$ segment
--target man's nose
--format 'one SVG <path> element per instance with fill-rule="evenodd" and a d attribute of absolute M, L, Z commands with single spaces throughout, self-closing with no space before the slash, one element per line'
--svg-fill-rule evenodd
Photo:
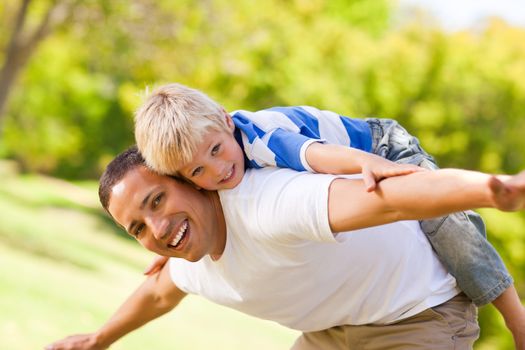
<path fill-rule="evenodd" d="M 163 218 L 155 216 L 150 216 L 145 219 L 146 224 L 149 228 L 156 239 L 159 240 L 163 239 L 165 235 L 165 221 Z"/>

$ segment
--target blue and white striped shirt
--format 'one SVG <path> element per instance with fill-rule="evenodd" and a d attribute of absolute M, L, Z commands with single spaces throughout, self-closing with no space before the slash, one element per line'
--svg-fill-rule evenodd
<path fill-rule="evenodd" d="M 241 145 L 247 159 L 246 166 L 250 168 L 260 168 L 270 166 L 275 166 L 283 168 L 289 168 L 299 171 L 313 171 L 306 161 L 305 153 L 307 146 L 314 142 L 322 142 L 348 146 L 369 152 L 371 151 L 372 143 L 371 131 L 367 122 L 361 119 L 349 118 L 330 111 L 324 111 L 308 106 L 276 107 L 255 112 L 240 110 L 230 113 L 238 131 L 237 139 Z"/>

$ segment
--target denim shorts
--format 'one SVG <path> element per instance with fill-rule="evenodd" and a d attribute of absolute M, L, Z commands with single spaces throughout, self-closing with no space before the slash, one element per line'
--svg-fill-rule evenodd
<path fill-rule="evenodd" d="M 370 118 L 366 120 L 370 126 L 372 133 L 372 153 L 398 163 L 411 164 L 419 165 L 434 170 L 438 168 L 433 157 L 423 150 L 418 139 L 407 132 L 397 121 L 390 119 L 382 119 Z"/>
<path fill-rule="evenodd" d="M 485 225 L 480 215 L 472 211 L 466 211 L 438 218 L 420 221 L 421 227 L 444 266 L 456 279 L 459 287 L 478 307 L 491 302 L 510 286 L 514 282 L 501 258 L 492 245 L 487 241 Z M 398 163 L 413 164 L 433 170 L 438 169 L 433 157 L 423 150 L 417 138 L 411 135 L 401 126 L 395 120 L 371 118 L 366 120 L 370 127 L 372 134 L 372 153 Z"/>

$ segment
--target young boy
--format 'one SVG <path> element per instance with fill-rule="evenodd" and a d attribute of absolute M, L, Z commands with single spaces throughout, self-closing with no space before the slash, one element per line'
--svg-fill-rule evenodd
<path fill-rule="evenodd" d="M 277 107 L 257 112 L 237 111 L 229 114 L 218 104 L 201 92 L 178 84 L 169 84 L 155 90 L 137 112 L 135 130 L 137 144 L 149 166 L 161 173 L 181 176 L 197 186 L 209 190 L 232 189 L 241 181 L 246 167 L 259 168 L 269 166 L 288 167 L 296 170 L 336 174 L 362 173 L 368 191 L 374 190 L 376 182 L 383 178 L 422 170 L 419 166 L 429 169 L 437 169 L 434 159 L 420 147 L 418 140 L 393 120 L 383 119 L 351 119 L 329 111 L 321 111 L 312 107 Z M 485 238 L 486 234 L 482 219 L 475 212 L 466 212 L 421 222 L 422 228 L 442 261 L 456 279 L 459 287 L 479 306 L 491 302 L 499 309 L 512 333 L 518 348 L 525 349 L 525 311 L 513 286 L 513 282 L 498 254 Z"/>

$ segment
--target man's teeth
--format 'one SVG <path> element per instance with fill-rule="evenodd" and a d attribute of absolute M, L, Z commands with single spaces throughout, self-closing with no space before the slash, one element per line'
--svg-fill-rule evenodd
<path fill-rule="evenodd" d="M 181 226 L 175 237 L 170 244 L 172 246 L 177 246 L 177 245 L 181 240 L 183 237 L 185 232 L 186 232 L 188 226 L 188 222 L 186 219 L 183 224 Z"/>

